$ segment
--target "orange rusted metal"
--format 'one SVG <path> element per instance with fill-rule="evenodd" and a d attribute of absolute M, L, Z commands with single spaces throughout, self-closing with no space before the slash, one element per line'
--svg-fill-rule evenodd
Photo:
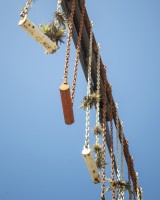
<path fill-rule="evenodd" d="M 69 125 L 74 123 L 74 118 L 73 109 L 70 93 L 70 88 L 68 84 L 66 83 L 62 83 L 62 85 L 60 87 L 60 92 L 62 104 L 63 111 L 65 123 Z"/>

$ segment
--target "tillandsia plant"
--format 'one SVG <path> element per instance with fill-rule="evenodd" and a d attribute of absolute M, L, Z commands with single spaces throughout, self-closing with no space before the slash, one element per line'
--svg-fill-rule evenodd
<path fill-rule="evenodd" d="M 66 27 L 66 23 L 67 23 L 65 12 L 62 12 L 56 11 L 54 14 L 55 19 L 57 20 L 60 26 Z"/>
<path fill-rule="evenodd" d="M 102 134 L 102 130 L 100 125 L 96 126 L 93 128 L 93 133 L 96 135 L 101 135 Z"/>
<path fill-rule="evenodd" d="M 54 19 L 53 22 L 52 22 L 47 25 L 41 24 L 39 25 L 42 32 L 49 37 L 52 41 L 56 42 L 57 46 L 60 43 L 64 43 L 65 34 L 66 28 L 66 24 L 65 13 L 63 12 L 56 11 L 54 15 Z"/>
<path fill-rule="evenodd" d="M 98 102 L 96 101 L 100 101 L 100 95 L 95 92 L 96 93 L 93 93 L 87 96 L 84 96 L 83 101 L 82 99 L 82 103 L 80 107 L 80 108 L 85 109 L 88 107 L 91 109 L 93 106 L 94 105 Z"/>
<path fill-rule="evenodd" d="M 96 92 L 95 92 L 91 94 L 92 97 L 95 102 L 96 103 L 100 101 L 100 94 Z"/>
<path fill-rule="evenodd" d="M 111 185 L 105 189 L 107 190 L 105 191 L 113 190 L 113 189 L 118 191 L 119 192 L 127 191 L 131 194 L 133 194 L 133 192 L 131 188 L 131 186 L 129 182 L 121 181 L 123 180 L 113 181 L 112 179 L 106 178 L 108 179 L 105 179 L 109 181 Z"/>
<path fill-rule="evenodd" d="M 40 24 L 40 27 L 43 33 L 49 37 L 52 41 L 56 42 L 57 46 L 58 44 L 59 43 L 64 43 L 65 32 L 65 28 L 61 26 L 59 27 L 55 26 L 54 22 L 51 23 L 47 25 Z"/>
<path fill-rule="evenodd" d="M 82 99 L 82 103 L 80 107 L 80 108 L 85 109 L 87 109 L 89 107 L 91 109 L 93 107 L 94 103 L 91 95 L 87 95 L 89 96 L 84 96 L 83 101 Z"/>
<path fill-rule="evenodd" d="M 103 155 L 101 145 L 98 143 L 96 143 L 93 147 L 93 151 L 95 152 L 96 156 L 95 163 L 96 161 L 97 168 L 101 169 L 103 164 Z"/>

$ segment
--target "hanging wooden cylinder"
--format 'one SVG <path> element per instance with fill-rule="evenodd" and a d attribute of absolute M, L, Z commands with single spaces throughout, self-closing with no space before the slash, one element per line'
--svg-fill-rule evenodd
<path fill-rule="evenodd" d="M 92 181 L 96 184 L 101 182 L 101 180 L 98 169 L 96 165 L 96 163 L 94 159 L 90 149 L 89 148 L 85 148 L 85 146 L 82 152 L 82 154 L 86 163 L 88 170 L 89 170 Z"/>
<path fill-rule="evenodd" d="M 21 27 L 30 35 L 40 44 L 44 47 L 47 52 L 48 53 L 53 54 L 58 48 L 56 44 L 56 42 L 54 42 L 48 37 L 37 27 L 25 16 L 24 18 L 19 21 L 18 25 Z"/>
<path fill-rule="evenodd" d="M 74 118 L 73 109 L 70 93 L 70 88 L 68 84 L 64 83 L 62 83 L 62 85 L 60 87 L 60 92 L 62 104 L 63 111 L 65 123 L 69 125 L 73 123 L 74 123 Z"/>

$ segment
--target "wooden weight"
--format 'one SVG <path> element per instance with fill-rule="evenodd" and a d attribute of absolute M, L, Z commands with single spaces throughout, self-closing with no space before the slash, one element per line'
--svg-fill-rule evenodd
<path fill-rule="evenodd" d="M 69 85 L 65 83 L 62 83 L 61 87 L 60 85 L 60 92 L 62 104 L 63 111 L 65 123 L 69 125 L 73 123 L 74 123 L 74 119 L 73 108 L 71 98 Z"/>
<path fill-rule="evenodd" d="M 82 154 L 86 163 L 88 169 L 91 177 L 92 181 L 96 184 L 101 182 L 101 180 L 98 169 L 96 165 L 96 163 L 93 157 L 91 150 L 89 148 L 85 148 L 85 146 L 82 152 Z"/>
<path fill-rule="evenodd" d="M 38 28 L 26 17 L 25 17 L 19 21 L 18 25 L 21 27 L 31 36 L 40 44 L 44 47 L 47 52 L 51 54 L 55 52 L 58 48 L 56 44 L 56 42 L 54 42 L 48 37 Z"/>

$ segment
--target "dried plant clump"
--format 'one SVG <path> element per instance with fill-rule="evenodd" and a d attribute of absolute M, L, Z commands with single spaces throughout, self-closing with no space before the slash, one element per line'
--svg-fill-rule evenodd
<path fill-rule="evenodd" d="M 94 153 L 95 152 L 96 156 L 95 163 L 96 161 L 97 168 L 101 169 L 103 165 L 103 157 L 102 148 L 100 144 L 98 143 L 94 145 L 93 148 Z M 106 164 L 105 162 L 104 164 Z"/>
<path fill-rule="evenodd" d="M 64 27 L 59 26 L 61 27 L 54 26 L 56 25 L 53 23 L 51 23 L 47 25 L 40 24 L 40 28 L 44 34 L 48 36 L 52 41 L 56 42 L 57 46 L 58 44 L 59 43 L 64 43 L 65 31 Z"/>
<path fill-rule="evenodd" d="M 66 27 L 66 21 L 65 12 L 60 12 L 56 11 L 54 14 L 55 19 L 57 20 L 60 26 Z"/>
<path fill-rule="evenodd" d="M 101 135 L 102 131 L 100 124 L 99 126 L 95 126 L 93 129 L 93 133 L 96 135 Z"/>
<path fill-rule="evenodd" d="M 66 27 L 65 13 L 63 12 L 55 12 L 54 15 L 55 19 L 52 21 L 54 22 L 52 22 L 47 25 L 41 24 L 39 25 L 42 32 L 46 35 L 54 42 L 56 42 L 57 46 L 60 43 L 64 43 L 64 42 Z"/>
<path fill-rule="evenodd" d="M 100 169 L 102 168 L 102 159 L 98 157 L 97 157 L 95 161 L 96 163 L 97 168 Z"/>
<path fill-rule="evenodd" d="M 114 181 L 110 179 L 106 179 L 110 182 L 111 185 L 105 190 L 107 191 L 115 189 L 116 190 L 119 192 L 128 191 L 131 195 L 133 193 L 131 187 L 130 183 L 129 182 L 121 181 L 123 180 L 118 181 Z"/>
<path fill-rule="evenodd" d="M 95 92 L 91 94 L 91 98 L 92 97 L 95 104 L 100 101 L 100 94 L 96 92 Z"/>
<path fill-rule="evenodd" d="M 100 101 L 100 95 L 96 93 L 93 93 L 87 96 L 84 96 L 83 101 L 82 99 L 82 103 L 80 107 L 81 108 L 86 109 L 88 107 L 91 109 L 93 106 L 94 105 L 98 102 L 96 101 Z"/>
<path fill-rule="evenodd" d="M 85 109 L 87 109 L 89 106 L 90 110 L 92 108 L 94 104 L 93 100 L 91 96 L 84 96 L 83 101 L 82 99 L 82 103 L 80 107 L 80 108 Z"/>
<path fill-rule="evenodd" d="M 98 143 L 96 144 L 94 144 L 93 149 L 94 152 L 97 153 L 98 153 L 102 152 L 102 148 L 100 144 Z"/>

